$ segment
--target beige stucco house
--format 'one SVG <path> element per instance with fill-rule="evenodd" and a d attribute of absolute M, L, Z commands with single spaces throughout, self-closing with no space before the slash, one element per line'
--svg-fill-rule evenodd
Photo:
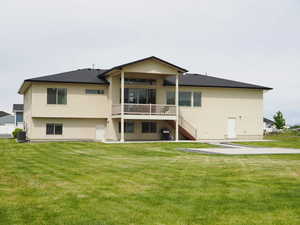
<path fill-rule="evenodd" d="M 25 80 L 19 89 L 19 93 L 24 95 L 24 126 L 27 133 L 27 138 L 32 141 L 53 140 L 81 140 L 104 141 L 148 140 L 159 140 L 163 137 L 175 140 L 188 139 L 192 140 L 215 139 L 261 139 L 263 134 L 263 92 L 272 89 L 267 87 L 218 78 L 204 75 L 187 73 L 185 69 L 153 56 L 104 70 L 100 69 L 83 69 L 52 75 L 34 78 Z M 166 134 L 169 130 L 170 134 Z"/>

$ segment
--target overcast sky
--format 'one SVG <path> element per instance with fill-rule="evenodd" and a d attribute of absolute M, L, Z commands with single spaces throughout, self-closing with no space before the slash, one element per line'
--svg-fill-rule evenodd
<path fill-rule="evenodd" d="M 190 72 L 201 73 L 206 72 L 210 75 L 273 87 L 275 89 L 265 94 L 265 116 L 270 117 L 278 110 L 282 111 L 290 124 L 300 123 L 300 0 L 294 0 L 158 0 L 132 0 L 120 1 L 113 0 L 105 1 L 63 0 L 39 1 L 2 0 L 0 10 L 0 110 L 11 111 L 12 103 L 22 103 L 22 97 L 16 93 L 23 80 L 27 78 L 82 68 L 91 67 L 94 63 L 96 68 L 107 68 L 141 58 L 153 55 L 188 69 Z"/>

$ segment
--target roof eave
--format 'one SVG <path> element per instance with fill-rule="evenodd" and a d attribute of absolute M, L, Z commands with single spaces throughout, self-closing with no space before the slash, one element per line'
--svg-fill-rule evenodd
<path fill-rule="evenodd" d="M 21 95 L 25 93 L 30 86 L 31 84 L 31 82 L 27 80 L 24 80 L 18 91 L 18 94 L 22 94 Z"/>
<path fill-rule="evenodd" d="M 250 89 L 267 90 L 273 90 L 273 88 L 265 87 L 247 87 L 235 86 L 237 87 L 231 86 L 224 86 L 208 85 L 202 85 L 186 84 L 179 84 L 179 86 L 196 87 L 204 87 L 221 88 L 235 88 Z M 175 86 L 175 84 L 165 83 L 164 82 L 164 86 Z"/>
<path fill-rule="evenodd" d="M 57 81 L 41 80 L 35 80 L 27 79 L 29 80 L 25 80 L 25 82 L 29 82 L 40 83 L 38 82 L 45 83 L 68 83 L 83 84 L 91 84 L 104 85 L 108 85 L 109 83 L 110 82 L 101 83 L 93 82 L 89 82 L 73 81 Z"/>

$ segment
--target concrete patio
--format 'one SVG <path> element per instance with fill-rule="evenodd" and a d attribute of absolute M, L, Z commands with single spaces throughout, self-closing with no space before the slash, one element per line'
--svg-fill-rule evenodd
<path fill-rule="evenodd" d="M 300 149 L 284 148 L 271 148 L 253 147 L 243 146 L 230 143 L 210 143 L 220 147 L 218 148 L 177 148 L 177 150 L 189 152 L 193 152 L 209 154 L 214 154 L 233 155 L 254 155 L 275 154 L 300 154 Z"/>

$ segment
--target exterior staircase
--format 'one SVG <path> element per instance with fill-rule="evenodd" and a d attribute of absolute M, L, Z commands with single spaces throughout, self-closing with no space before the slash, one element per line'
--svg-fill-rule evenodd
<path fill-rule="evenodd" d="M 188 140 L 197 140 L 197 129 L 193 127 L 190 123 L 183 119 L 182 116 L 179 116 L 179 133 Z M 168 124 L 173 128 L 176 129 L 176 122 L 173 120 L 167 120 Z"/>

